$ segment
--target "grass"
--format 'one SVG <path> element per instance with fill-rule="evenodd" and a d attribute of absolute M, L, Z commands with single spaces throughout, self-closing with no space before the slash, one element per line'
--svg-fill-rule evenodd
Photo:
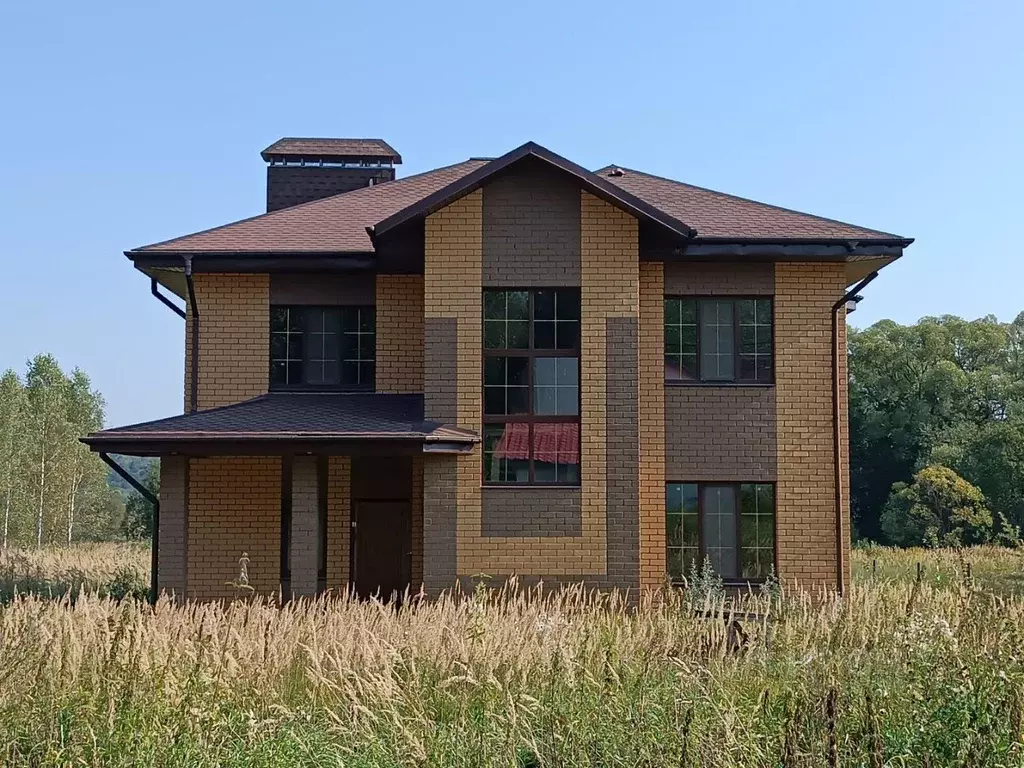
<path fill-rule="evenodd" d="M 701 619 L 679 591 L 647 596 L 636 611 L 616 599 L 575 590 L 552 595 L 480 593 L 396 610 L 374 603 L 313 601 L 281 607 L 258 601 L 217 605 L 155 606 L 87 594 L 60 601 L 29 595 L 0 609 L 0 762 L 8 765 L 375 766 L 1020 766 L 1024 700 L 1024 600 L 1012 594 L 993 595 L 952 576 L 913 582 L 915 557 L 888 550 L 855 554 L 858 583 L 844 601 L 825 595 L 746 595 L 736 607 L 765 617 L 745 623 L 746 641 L 727 631 L 727 618 Z M 1000 550 L 969 552 L 975 570 L 1008 573 L 1016 555 Z M 951 554 L 926 560 L 926 573 L 956 574 Z M 873 578 L 863 578 L 873 558 L 886 563 Z"/>
<path fill-rule="evenodd" d="M 150 564 L 150 547 L 146 544 L 112 543 L 84 543 L 69 547 L 48 546 L 41 548 L 33 548 L 0 550 L 0 603 L 10 602 L 16 594 L 49 597 L 77 596 L 83 592 L 104 596 L 145 598 L 148 588 Z"/>

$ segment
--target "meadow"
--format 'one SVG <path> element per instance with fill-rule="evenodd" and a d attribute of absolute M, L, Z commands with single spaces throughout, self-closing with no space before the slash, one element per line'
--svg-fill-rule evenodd
<path fill-rule="evenodd" d="M 149 564 L 146 549 L 97 544 L 91 552 L 47 551 L 0 557 L 0 587 L 23 594 L 0 608 L 0 763 L 7 765 L 382 766 L 1024 766 L 1024 600 L 1016 594 L 1022 554 L 994 548 L 957 553 L 875 549 L 855 552 L 856 585 L 846 598 L 758 590 L 726 603 L 719 594 L 671 591 L 648 595 L 635 610 L 614 597 L 572 590 L 556 594 L 488 592 L 415 604 L 400 610 L 378 604 L 329 599 L 278 606 L 257 599 L 224 605 L 148 606 L 130 596 L 114 599 L 131 569 L 144 577 Z M 74 583 L 79 589 L 56 599 L 59 586 Z M 32 576 L 23 589 L 16 584 L 20 572 Z"/>

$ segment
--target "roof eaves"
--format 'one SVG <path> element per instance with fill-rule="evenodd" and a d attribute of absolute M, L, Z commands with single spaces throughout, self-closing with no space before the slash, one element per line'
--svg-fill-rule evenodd
<path fill-rule="evenodd" d="M 697 235 L 696 230 L 623 189 L 605 180 L 579 165 L 531 141 L 490 162 L 474 171 L 384 219 L 377 223 L 373 228 L 375 235 L 379 236 L 412 220 L 430 215 L 481 187 L 491 177 L 526 157 L 533 156 L 577 178 L 586 189 L 601 198 L 641 219 L 652 221 L 685 238 L 691 238 Z"/>

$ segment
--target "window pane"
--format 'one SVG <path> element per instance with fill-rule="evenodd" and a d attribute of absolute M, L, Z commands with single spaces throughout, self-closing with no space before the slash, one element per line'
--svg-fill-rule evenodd
<path fill-rule="evenodd" d="M 741 557 L 742 577 L 751 579 L 768 577 L 774 562 L 774 486 L 770 484 L 743 484 L 741 488 L 741 515 L 740 519 L 741 533 Z"/>
<path fill-rule="evenodd" d="M 538 349 L 555 349 L 555 329 L 556 323 L 553 321 L 538 321 L 534 323 L 534 346 Z"/>
<path fill-rule="evenodd" d="M 537 291 L 534 296 L 534 321 L 547 320 L 553 321 L 555 318 L 555 291 Z"/>
<path fill-rule="evenodd" d="M 529 424 L 517 423 L 502 425 L 484 425 L 484 482 L 529 482 Z"/>
<path fill-rule="evenodd" d="M 560 320 L 556 322 L 556 338 L 555 345 L 557 349 L 564 350 L 571 350 L 579 348 L 579 321 L 564 321 Z"/>
<path fill-rule="evenodd" d="M 665 299 L 665 380 L 692 380 L 696 378 L 697 330 L 696 317 L 696 301 L 688 299 Z"/>
<path fill-rule="evenodd" d="M 505 320 L 505 294 L 501 291 L 484 291 L 484 306 L 483 315 L 485 320 Z"/>
<path fill-rule="evenodd" d="M 511 291 L 506 293 L 506 317 L 510 320 L 524 321 L 528 323 L 530 319 L 529 308 L 529 293 L 525 291 Z"/>
<path fill-rule="evenodd" d="M 578 381 L 579 373 L 577 358 L 535 358 L 534 363 L 534 412 L 539 415 L 555 415 L 568 416 L 577 414 L 579 397 Z"/>
<path fill-rule="evenodd" d="M 564 423 L 550 424 L 538 423 L 533 425 L 533 451 L 535 482 L 579 482 L 579 425 L 575 423 Z"/>
<path fill-rule="evenodd" d="M 764 382 L 770 382 L 772 373 L 772 346 L 771 301 L 767 299 L 743 300 L 739 302 L 740 324 L 739 332 L 740 338 L 740 367 L 738 378 L 742 380 Z"/>
<path fill-rule="evenodd" d="M 502 320 L 498 321 L 487 320 L 484 324 L 484 347 L 490 349 L 502 349 L 506 348 L 505 331 L 506 322 Z"/>
<path fill-rule="evenodd" d="M 701 375 L 703 380 L 730 380 L 734 379 L 733 360 L 734 349 L 733 336 L 733 302 L 727 301 L 708 300 L 700 303 L 701 324 L 700 331 L 701 357 Z"/>
<path fill-rule="evenodd" d="M 288 312 L 287 308 L 277 307 L 271 307 L 270 324 L 271 332 L 287 332 Z"/>
<path fill-rule="evenodd" d="M 574 290 L 563 290 L 557 292 L 556 301 L 556 319 L 560 321 L 579 321 L 580 317 L 580 295 L 578 291 Z"/>
<path fill-rule="evenodd" d="M 288 382 L 287 379 L 287 363 L 284 361 L 275 361 L 271 363 L 270 376 L 270 382 L 271 386 L 286 386 Z"/>
<path fill-rule="evenodd" d="M 727 579 L 737 578 L 736 500 L 733 487 L 725 486 L 704 486 L 703 491 L 703 527 L 705 552 L 712 566 L 721 577 Z"/>

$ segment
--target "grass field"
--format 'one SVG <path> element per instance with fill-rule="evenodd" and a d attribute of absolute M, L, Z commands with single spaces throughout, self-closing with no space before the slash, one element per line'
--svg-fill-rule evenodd
<path fill-rule="evenodd" d="M 744 621 L 745 639 L 676 592 L 650 597 L 635 612 L 611 598 L 572 592 L 549 597 L 476 595 L 403 609 L 341 601 L 275 607 L 263 602 L 177 607 L 83 595 L 73 602 L 26 596 L 0 608 L 0 763 L 9 765 L 368 766 L 1022 766 L 1024 703 L 1024 600 L 1017 596 L 1019 554 L 997 549 L 937 553 L 878 550 L 855 552 L 856 587 L 846 599 L 751 594 L 735 607 L 762 617 Z M 89 553 L 21 555 L 20 566 L 40 586 L 53 566 L 56 584 L 84 574 L 86 586 L 107 591 L 132 568 L 146 573 L 148 552 L 100 544 Z M 0 564 L 4 580 L 18 578 L 9 558 Z"/>

